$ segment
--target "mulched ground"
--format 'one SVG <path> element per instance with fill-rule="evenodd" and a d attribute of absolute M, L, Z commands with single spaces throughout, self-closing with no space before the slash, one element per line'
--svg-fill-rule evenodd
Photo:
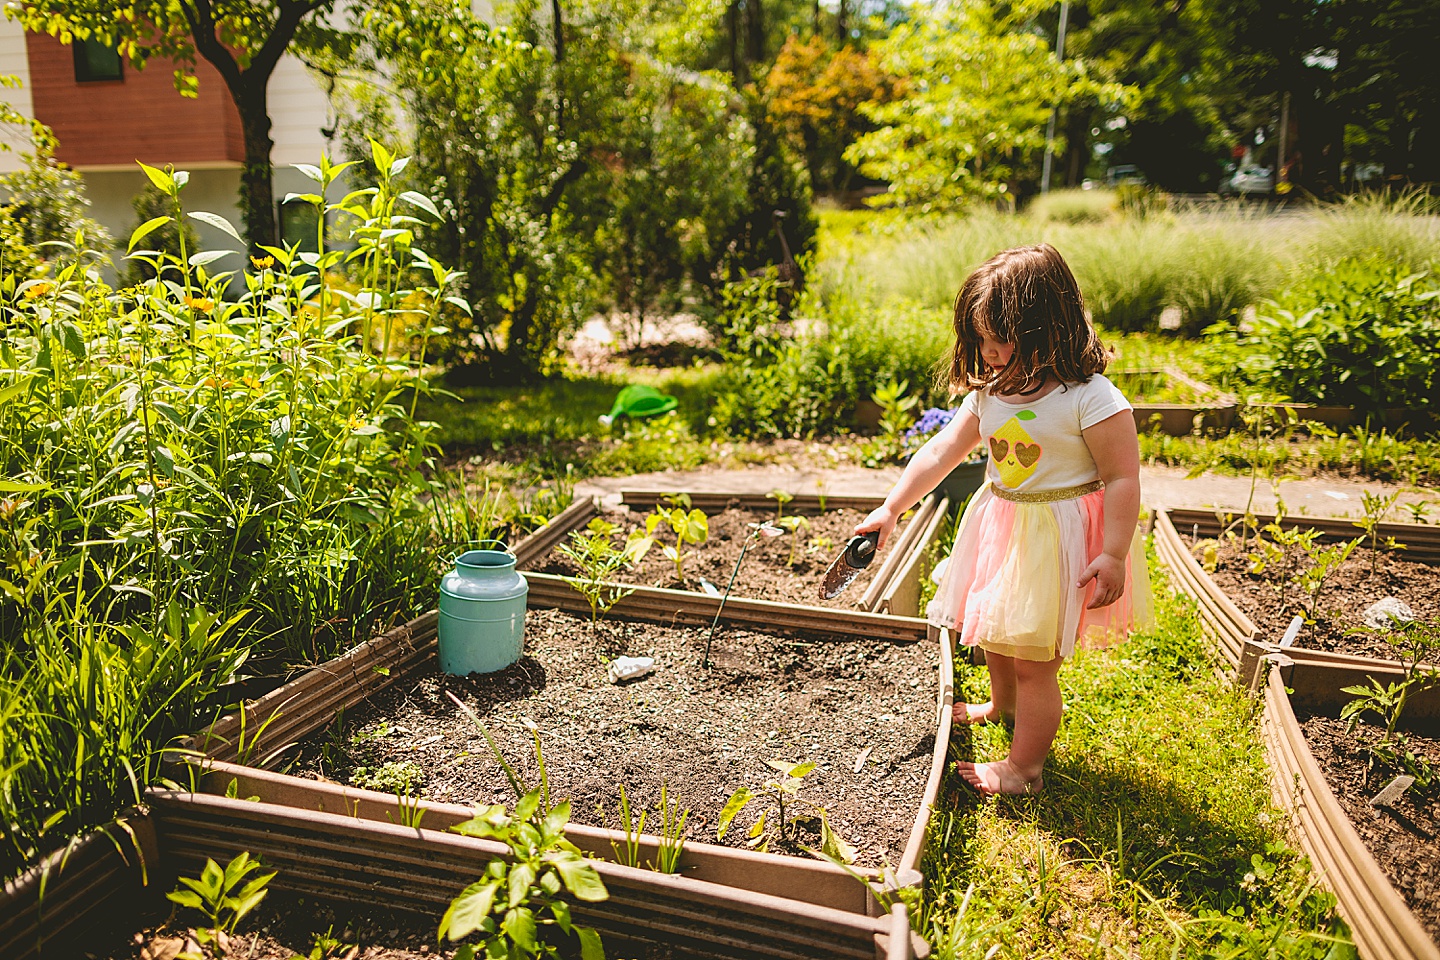
<path fill-rule="evenodd" d="M 730 596 L 835 608 L 854 608 L 884 562 L 884 554 L 862 571 L 859 577 L 836 598 L 824 601 L 819 594 L 819 584 L 828 565 L 839 553 L 867 513 L 850 509 L 831 509 L 823 514 L 804 515 L 805 526 L 779 537 L 761 537 L 747 548 Z M 748 509 L 733 505 L 708 516 L 709 533 L 705 542 L 686 549 L 683 564 L 684 582 L 677 578 L 675 564 L 661 553 L 661 545 L 674 545 L 675 539 L 670 527 L 662 523 L 655 532 L 659 541 L 638 566 L 617 576 L 621 582 L 702 592 L 702 578 L 724 593 L 752 524 L 775 518 L 777 511 Z M 613 538 L 618 548 L 632 529 L 643 529 L 648 510 L 633 509 L 605 515 L 620 528 Z M 538 572 L 567 576 L 579 574 L 572 562 L 553 551 Z"/>
<path fill-rule="evenodd" d="M 1347 562 L 1323 585 L 1313 623 L 1304 624 L 1295 646 L 1304 648 L 1386 659 L 1399 659 L 1396 650 L 1381 635 L 1367 629 L 1361 616 L 1366 608 L 1383 597 L 1394 596 L 1409 605 L 1419 619 L 1440 620 L 1440 568 L 1406 558 L 1404 553 L 1381 549 L 1377 555 L 1364 545 L 1357 547 Z M 1290 581 L 1308 561 L 1295 550 L 1287 562 L 1269 567 L 1262 575 L 1248 573 L 1254 544 L 1236 539 L 1219 541 L 1217 567 L 1209 576 L 1257 626 L 1259 639 L 1278 642 L 1294 616 L 1308 612 L 1309 597 Z M 1184 536 L 1195 554 L 1195 538 Z"/>
<path fill-rule="evenodd" d="M 530 727 L 538 729 L 553 798 L 571 798 L 575 821 L 618 828 L 621 785 L 635 810 L 650 808 L 647 832 L 655 832 L 661 785 L 690 812 L 685 835 L 695 841 L 741 846 L 751 825 L 767 807 L 757 799 L 739 815 L 723 842 L 716 839 L 718 817 L 730 795 L 742 785 L 757 790 L 774 775 L 766 760 L 816 761 L 799 796 L 825 809 L 832 827 L 860 850 L 857 865 L 897 864 L 918 808 L 934 744 L 938 652 L 933 645 L 761 633 L 722 625 L 715 637 L 709 671 L 701 666 L 705 630 L 606 620 L 593 632 L 587 619 L 552 610 L 531 610 L 526 617 L 526 654 L 515 666 L 495 674 L 458 678 L 436 673 L 407 680 L 303 745 L 293 773 L 370 785 L 383 767 L 391 780 L 408 774 L 422 798 L 465 804 L 513 803 L 514 797 L 481 734 L 444 694 L 452 692 L 482 716 L 507 758 L 529 785 L 540 780 Z M 655 657 L 656 673 L 617 685 L 606 679 L 606 664 L 620 654 Z"/>
<path fill-rule="evenodd" d="M 1378 741 L 1384 729 L 1362 725 L 1354 736 L 1348 733 L 1344 721 L 1326 717 L 1301 718 L 1301 726 L 1309 746 L 1352 823 L 1390 879 L 1430 935 L 1440 941 L 1440 874 L 1435 870 L 1440 858 L 1440 798 L 1433 793 L 1429 797 L 1412 788 L 1392 807 L 1375 807 L 1369 802 L 1399 771 L 1368 768 L 1369 758 L 1363 746 Z M 1440 740 L 1412 735 L 1407 738 L 1408 748 L 1440 770 Z"/>

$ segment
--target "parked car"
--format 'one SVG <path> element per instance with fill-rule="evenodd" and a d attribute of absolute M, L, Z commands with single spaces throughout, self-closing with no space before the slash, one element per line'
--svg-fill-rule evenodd
<path fill-rule="evenodd" d="M 1143 185 L 1147 182 L 1144 174 L 1136 164 L 1122 164 L 1108 167 L 1106 175 L 1106 182 L 1107 186 L 1113 187 L 1125 184 Z"/>
<path fill-rule="evenodd" d="M 1220 195 L 1268 195 L 1274 192 L 1275 182 L 1273 171 L 1269 167 L 1255 166 L 1241 166 L 1219 184 Z"/>

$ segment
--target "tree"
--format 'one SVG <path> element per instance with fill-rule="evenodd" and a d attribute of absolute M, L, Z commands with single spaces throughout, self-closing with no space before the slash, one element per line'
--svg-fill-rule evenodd
<path fill-rule="evenodd" d="M 926 213 L 954 210 L 973 200 L 1013 197 L 1021 180 L 1033 180 L 1045 140 L 1045 126 L 1054 107 L 1085 95 L 1120 104 L 1134 91 L 1094 80 L 1084 60 L 1059 61 L 1044 39 L 1035 32 L 1016 29 L 1046 5 L 1029 0 L 1009 5 L 1005 13 L 985 0 L 954 0 L 923 10 L 870 49 L 881 69 L 899 80 L 901 95 L 891 102 L 869 102 L 860 109 L 879 129 L 860 137 L 844 155 L 866 175 L 890 182 L 890 190 L 879 201 Z"/>
<path fill-rule="evenodd" d="M 93 38 L 115 46 L 135 69 L 142 69 L 151 57 L 166 57 L 176 62 L 175 89 L 193 96 L 198 84 L 193 71 L 198 55 L 217 69 L 240 115 L 245 154 L 241 176 L 241 205 L 249 245 L 276 243 L 270 155 L 273 144 L 267 98 L 268 82 L 283 53 L 297 37 L 317 44 L 337 34 L 323 22 L 336 0 L 28 0 L 27 4 L 6 6 L 6 15 L 19 19 L 30 30 L 55 35 L 64 42 Z"/>
<path fill-rule="evenodd" d="M 764 81 L 769 118 L 785 135 L 791 146 L 805 157 L 813 186 L 817 189 L 845 190 L 855 170 L 842 156 L 856 136 L 873 128 L 858 110 L 866 102 L 881 104 L 894 98 L 894 83 L 878 69 L 869 54 L 851 47 L 833 49 L 817 34 L 805 41 L 791 34 Z"/>

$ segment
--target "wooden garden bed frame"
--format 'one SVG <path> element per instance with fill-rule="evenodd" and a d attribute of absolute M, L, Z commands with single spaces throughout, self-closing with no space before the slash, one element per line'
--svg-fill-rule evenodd
<path fill-rule="evenodd" d="M 1375 662 L 1368 666 L 1298 661 L 1289 667 L 1270 666 L 1264 692 L 1262 732 L 1272 774 L 1272 788 L 1277 804 L 1290 814 L 1299 846 L 1310 858 L 1321 882 L 1336 895 L 1339 911 L 1350 926 L 1355 944 L 1364 960 L 1440 960 L 1440 950 L 1408 907 L 1353 826 L 1305 741 L 1294 708 L 1295 703 L 1335 713 L 1351 696 L 1340 691 L 1343 686 L 1365 683 L 1368 675 L 1384 683 L 1398 679 L 1402 672 Z M 1406 716 L 1440 717 L 1440 692 L 1433 689 L 1407 703 Z"/>
<path fill-rule="evenodd" d="M 1157 554 L 1169 568 L 1173 584 L 1196 601 L 1203 629 L 1211 637 L 1222 671 L 1240 685 L 1264 697 L 1262 728 L 1275 802 L 1290 815 L 1295 840 L 1313 862 L 1320 880 L 1337 896 L 1338 910 L 1351 927 L 1356 945 L 1366 960 L 1440 960 L 1440 953 L 1365 846 L 1324 777 L 1301 732 L 1292 703 L 1336 714 L 1351 697 L 1340 688 L 1367 684 L 1367 676 L 1388 683 L 1404 675 L 1399 662 L 1293 647 L 1283 650 L 1291 665 L 1277 667 L 1270 658 L 1280 650 L 1274 638 L 1260 638 L 1256 627 L 1195 561 L 1179 530 L 1214 538 L 1225 526 L 1214 511 L 1176 510 L 1158 512 L 1153 525 Z M 1407 557 L 1440 563 L 1440 527 L 1389 523 L 1380 525 L 1379 534 L 1407 545 Z M 1348 519 L 1288 517 L 1281 526 L 1319 529 L 1323 540 L 1351 539 L 1361 533 Z M 1440 716 L 1440 691 L 1433 690 L 1407 704 L 1407 716 Z M 1274 521 L 1272 516 L 1258 515 L 1260 527 Z"/>
<path fill-rule="evenodd" d="M 1113 376 L 1132 375 L 1161 375 L 1187 386 L 1199 396 L 1214 398 L 1190 403 L 1136 402 L 1131 407 L 1138 430 L 1143 433 L 1156 429 L 1169 436 L 1184 436 L 1203 431 L 1209 431 L 1221 434 L 1228 433 L 1233 426 L 1239 407 L 1237 398 L 1213 386 L 1197 381 L 1175 367 L 1164 367 L 1113 371 Z"/>
<path fill-rule="evenodd" d="M 0 893 L 0 956 L 10 960 L 40 960 L 47 957 L 68 958 L 78 956 L 97 931 L 120 929 L 141 902 L 147 881 L 155 876 L 158 857 L 153 821 L 146 815 L 133 812 L 55 852 L 4 885 Z"/>
<path fill-rule="evenodd" d="M 426 831 L 397 828 L 396 798 L 392 796 L 270 772 L 251 765 L 258 758 L 310 735 L 331 723 L 339 710 L 352 708 L 435 661 L 437 613 L 432 611 L 311 670 L 222 720 L 191 741 L 194 793 L 155 795 L 165 810 L 179 811 L 181 803 L 211 824 L 235 817 L 224 843 L 261 842 L 265 831 L 238 823 L 251 815 L 273 825 L 285 820 L 288 840 L 272 848 L 276 858 L 306 830 L 328 831 L 339 826 L 322 818 L 341 817 L 347 839 L 338 850 L 391 850 L 398 863 L 417 854 L 393 850 L 399 838 L 412 843 L 441 842 L 445 850 L 472 840 L 427 829 L 470 817 L 469 808 L 424 803 Z M 800 952 L 809 934 L 781 932 L 809 930 L 817 917 L 830 917 L 827 935 L 871 938 L 874 956 L 906 956 L 887 933 L 895 917 L 885 916 L 872 891 L 847 871 L 823 861 L 686 842 L 678 878 L 641 870 L 619 873 L 621 889 L 637 888 L 636 902 L 692 897 L 688 915 L 730 918 L 699 923 L 684 940 L 717 956 L 856 956 L 854 942 L 842 952 Z M 937 643 L 936 737 L 926 784 L 899 864 L 889 874 L 866 873 L 870 882 L 884 889 L 919 885 L 919 867 L 946 763 L 953 698 L 953 648 L 921 619 L 861 611 L 791 605 L 731 596 L 724 606 L 724 620 L 764 628 L 797 629 L 819 637 Z M 617 604 L 610 615 L 659 623 L 708 625 L 714 620 L 721 599 L 691 592 L 640 587 Z M 513 548 L 522 566 L 537 561 L 571 529 L 588 521 L 594 503 L 580 502 Z M 527 572 L 530 607 L 550 607 L 588 615 L 588 603 L 559 577 Z M 669 936 L 674 932 L 645 912 L 626 913 L 630 900 L 615 899 L 618 914 L 599 926 L 635 937 Z M 623 846 L 623 833 L 573 825 L 569 836 L 581 848 L 599 856 L 613 856 L 612 843 Z M 234 782 L 238 797 L 260 797 L 260 803 L 215 806 Z M 270 853 L 272 847 L 224 846 L 217 839 L 215 849 Z M 181 862 L 192 863 L 202 851 L 176 846 Z M 925 957 L 929 946 L 916 937 L 904 949 Z M 770 941 L 788 946 L 776 953 L 764 946 Z M 927 523 L 942 504 L 931 503 Z M 300 816 L 309 826 L 283 818 Z M 830 913 L 852 918 L 841 923 Z"/>

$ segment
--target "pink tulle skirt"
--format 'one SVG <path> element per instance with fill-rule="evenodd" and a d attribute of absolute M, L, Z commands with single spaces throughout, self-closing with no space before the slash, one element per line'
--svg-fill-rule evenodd
<path fill-rule="evenodd" d="M 1033 661 L 1072 656 L 1077 644 L 1088 649 L 1110 646 L 1153 623 L 1153 602 L 1141 535 L 1137 529 L 1127 557 L 1125 592 L 1119 600 L 1100 609 L 1086 609 L 1095 589 L 1093 581 L 1082 589 L 1074 586 L 1085 567 L 1103 551 L 1103 490 L 1058 502 L 1016 503 L 996 497 L 987 483 L 971 500 L 963 514 L 952 551 L 939 574 L 939 587 L 927 610 L 928 621 L 957 635 L 961 643 L 980 646 L 988 652 Z"/>

